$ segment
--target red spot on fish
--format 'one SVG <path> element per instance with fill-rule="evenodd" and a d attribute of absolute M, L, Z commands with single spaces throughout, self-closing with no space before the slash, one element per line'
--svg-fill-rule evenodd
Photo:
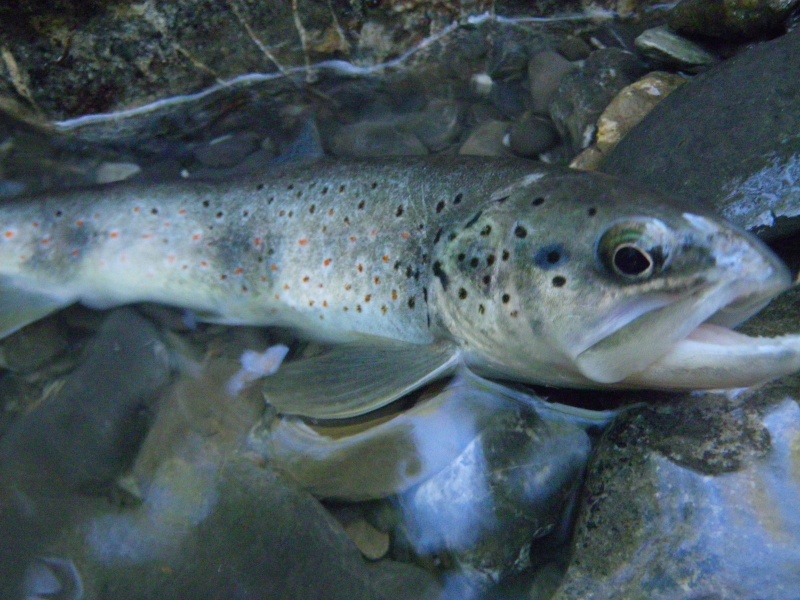
<path fill-rule="evenodd" d="M 27 259 L 27 255 L 20 255 L 19 258 L 20 261 L 26 261 Z"/>
<path fill-rule="evenodd" d="M 51 242 L 51 238 L 47 237 L 45 238 L 43 238 L 40 243 L 43 246 L 48 246 Z"/>
<path fill-rule="evenodd" d="M 300 246 L 306 246 L 309 244 L 309 240 L 307 239 L 302 239 L 298 242 Z"/>
<path fill-rule="evenodd" d="M 265 276 L 261 276 L 260 278 L 262 282 L 266 282 L 267 281 L 267 277 Z"/>
<path fill-rule="evenodd" d="M 374 283 L 377 285 L 379 285 L 381 281 L 380 279 L 381 278 L 377 276 L 375 277 L 374 278 Z"/>
<path fill-rule="evenodd" d="M 284 290 L 289 290 L 290 288 L 291 287 L 287 284 L 286 283 L 283 287 Z"/>
<path fill-rule="evenodd" d="M 78 250 L 73 250 L 71 253 L 71 254 L 73 257 L 77 257 L 80 255 L 80 251 Z"/>
<path fill-rule="evenodd" d="M 323 301 L 323 303 L 322 304 L 325 309 L 326 307 L 327 309 L 328 305 L 327 301 Z"/>
<path fill-rule="evenodd" d="M 120 235 L 118 231 L 113 231 L 111 232 L 110 232 L 109 236 L 111 239 L 115 239 L 119 238 L 119 234 Z"/>
<path fill-rule="evenodd" d="M 302 280 L 304 283 L 308 283 L 310 279 L 309 276 L 304 276 Z"/>
<path fill-rule="evenodd" d="M 143 234 L 141 237 L 148 240 L 153 238 L 153 235 L 151 234 Z"/>
<path fill-rule="evenodd" d="M 10 239 L 14 237 L 15 236 L 15 232 L 13 231 L 6 231 L 4 235 L 5 238 Z"/>
<path fill-rule="evenodd" d="M 323 264 L 324 264 L 325 267 L 331 266 L 332 260 L 329 258 L 325 260 Z"/>
<path fill-rule="evenodd" d="M 388 263 L 390 259 L 388 255 L 384 255 L 382 259 L 383 259 L 383 262 Z"/>
<path fill-rule="evenodd" d="M 200 240 L 202 236 L 199 234 L 195 234 L 192 236 L 192 240 L 194 241 L 198 241 Z"/>
<path fill-rule="evenodd" d="M 171 223 L 169 222 L 164 222 L 163 226 L 166 228 L 171 227 Z"/>
<path fill-rule="evenodd" d="M 234 272 L 235 275 L 242 275 L 243 273 L 243 269 L 241 268 L 237 268 Z"/>
<path fill-rule="evenodd" d="M 133 210 L 134 213 L 137 214 L 141 212 L 141 211 L 140 207 L 135 207 Z"/>
<path fill-rule="evenodd" d="M 392 295 L 391 293 L 392 300 L 397 300 L 398 296 L 397 290 L 392 290 Z"/>
<path fill-rule="evenodd" d="M 34 228 L 38 228 L 39 227 L 39 223 L 37 222 L 33 222 L 32 224 Z"/>
<path fill-rule="evenodd" d="M 201 267 L 206 268 L 209 266 L 208 262 L 206 261 L 201 261 L 200 264 Z"/>
<path fill-rule="evenodd" d="M 370 236 L 374 238 L 375 236 L 376 238 L 378 233 L 377 230 L 373 230 L 372 232 L 371 230 Z"/>
<path fill-rule="evenodd" d="M 170 264 L 172 264 L 176 262 L 176 256 L 174 255 L 171 255 L 167 256 L 167 262 Z"/>
<path fill-rule="evenodd" d="M 257 238 L 254 239 L 254 245 L 255 247 L 259 247 L 263 244 L 262 239 L 257 237 Z"/>
<path fill-rule="evenodd" d="M 351 242 L 356 242 L 357 238 L 354 236 L 352 236 L 349 238 Z"/>
<path fill-rule="evenodd" d="M 328 212 L 329 215 L 332 216 L 334 215 L 335 211 L 332 207 Z"/>
<path fill-rule="evenodd" d="M 79 220 L 75 222 L 77 227 L 82 227 L 84 225 L 84 221 L 81 220 Z"/>
<path fill-rule="evenodd" d="M 187 213 L 186 209 L 179 209 L 178 214 L 181 215 L 185 215 Z"/>
<path fill-rule="evenodd" d="M 271 270 L 274 272 L 278 270 L 278 266 L 276 264 L 272 264 L 271 266 Z"/>
<path fill-rule="evenodd" d="M 363 272 L 364 269 L 362 264 L 358 264 L 357 269 L 359 272 Z"/>
<path fill-rule="evenodd" d="M 403 232 L 401 235 L 403 239 L 407 239 L 406 240 L 410 238 L 410 233 L 408 232 Z"/>

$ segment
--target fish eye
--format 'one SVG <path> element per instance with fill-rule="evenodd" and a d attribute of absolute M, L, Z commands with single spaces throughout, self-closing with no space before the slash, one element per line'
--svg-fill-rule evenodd
<path fill-rule="evenodd" d="M 626 280 L 633 281 L 641 281 L 647 279 L 666 266 L 669 257 L 667 252 L 668 244 L 668 230 L 664 224 L 654 219 L 650 220 L 643 219 L 620 223 L 611 226 L 600 238 L 597 248 L 598 259 L 608 271 Z"/>

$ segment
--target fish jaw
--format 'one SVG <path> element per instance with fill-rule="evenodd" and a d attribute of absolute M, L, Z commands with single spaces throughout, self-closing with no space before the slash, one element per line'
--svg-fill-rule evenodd
<path fill-rule="evenodd" d="M 660 389 L 706 389 L 744 387 L 800 370 L 800 335 L 789 335 L 774 339 L 750 337 L 730 330 L 763 308 L 773 297 L 792 286 L 788 269 L 765 245 L 754 237 L 704 217 L 684 213 L 684 219 L 710 236 L 721 240 L 714 258 L 720 275 L 686 297 L 636 317 L 627 324 L 576 354 L 575 364 L 581 374 L 591 381 L 616 387 L 642 387 Z"/>
<path fill-rule="evenodd" d="M 645 369 L 621 382 L 622 387 L 676 390 L 714 389 L 746 387 L 787 375 L 800 370 L 800 335 L 793 334 L 770 338 L 748 336 L 716 325 L 702 324 L 686 338 L 677 342 L 660 358 Z"/>

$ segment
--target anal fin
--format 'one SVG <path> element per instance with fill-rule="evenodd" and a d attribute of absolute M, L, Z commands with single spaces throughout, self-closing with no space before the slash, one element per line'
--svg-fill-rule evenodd
<path fill-rule="evenodd" d="M 7 277 L 0 277 L 0 339 L 4 338 L 25 326 L 69 305 L 76 301 L 71 298 L 66 298 L 62 295 L 28 290 L 17 286 Z"/>
<path fill-rule="evenodd" d="M 341 419 L 359 416 L 378 409 L 429 382 L 454 372 L 460 361 L 459 351 L 454 344 L 444 342 L 427 345 L 400 343 L 348 343 L 333 347 L 325 353 L 314 357 L 285 363 L 275 374 L 265 380 L 263 391 L 265 399 L 281 413 L 319 419 Z"/>

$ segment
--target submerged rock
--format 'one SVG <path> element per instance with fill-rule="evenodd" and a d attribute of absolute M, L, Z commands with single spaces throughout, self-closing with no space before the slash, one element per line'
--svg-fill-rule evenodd
<path fill-rule="evenodd" d="M 800 29 L 775 40 L 756 46 L 698 76 L 675 91 L 622 140 L 603 165 L 602 171 L 640 182 L 650 188 L 706 202 L 730 220 L 744 228 L 756 230 L 765 237 L 775 237 L 800 228 L 800 74 Z"/>
<path fill-rule="evenodd" d="M 682 0 L 669 13 L 669 25 L 677 31 L 694 36 L 716 37 L 728 40 L 742 38 L 750 38 L 769 35 L 780 31 L 793 8 L 797 4 L 797 0 L 764 0 L 755 2 L 751 0 Z"/>
<path fill-rule="evenodd" d="M 743 403 L 720 396 L 706 395 L 642 410 L 621 419 L 605 435 L 591 467 L 574 542 L 574 555 L 557 598 L 637 598 L 716 597 L 778 599 L 792 596 L 800 587 L 800 520 L 796 508 L 800 500 L 797 447 L 800 436 L 800 408 L 795 397 L 788 397 L 771 406 L 762 418 L 757 404 L 783 395 L 785 388 L 752 393 Z"/>

